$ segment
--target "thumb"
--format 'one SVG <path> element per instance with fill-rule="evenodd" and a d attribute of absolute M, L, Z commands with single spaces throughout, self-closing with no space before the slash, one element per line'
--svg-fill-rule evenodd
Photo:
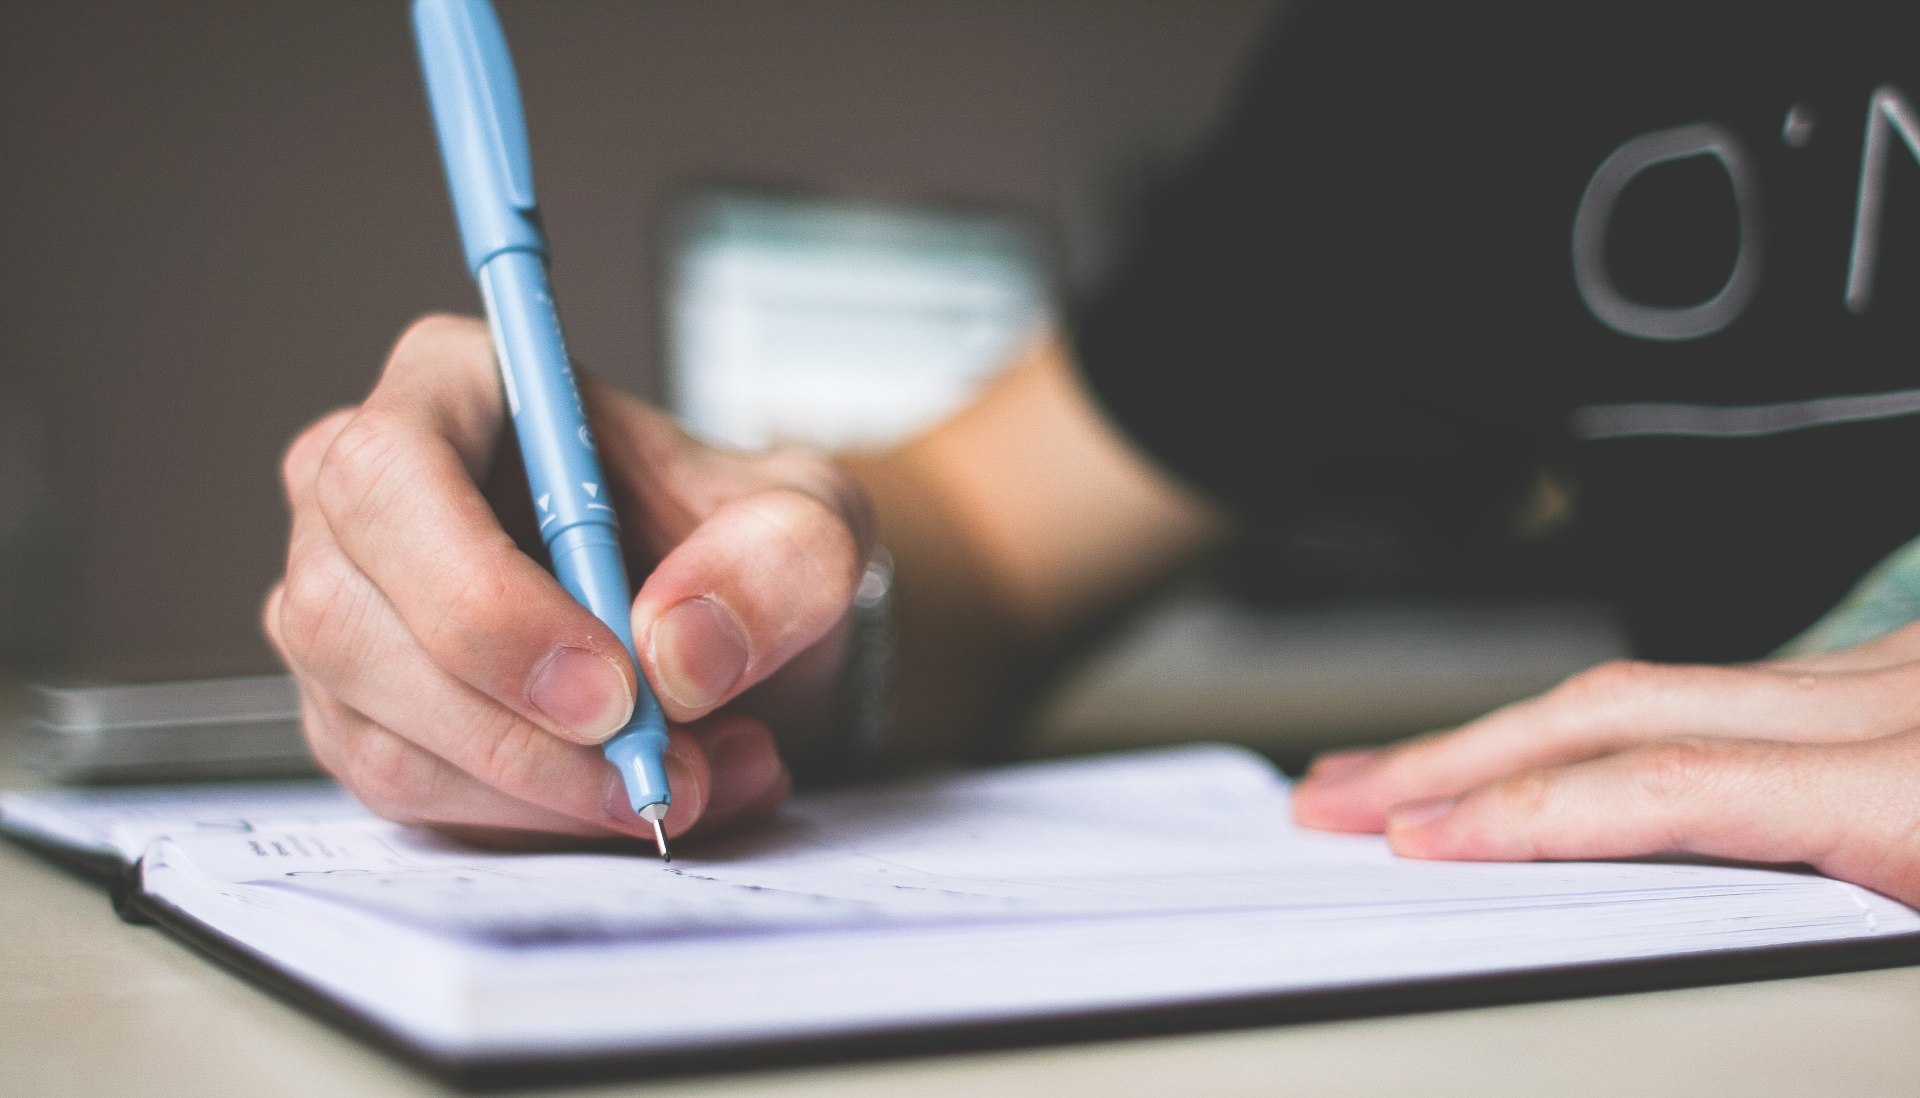
<path fill-rule="evenodd" d="M 725 502 L 663 560 L 644 583 L 632 607 L 633 630 L 642 665 L 669 717 L 682 721 L 698 719 L 759 682 L 815 643 L 847 614 L 868 548 L 846 517 L 813 493 L 777 486 Z"/>

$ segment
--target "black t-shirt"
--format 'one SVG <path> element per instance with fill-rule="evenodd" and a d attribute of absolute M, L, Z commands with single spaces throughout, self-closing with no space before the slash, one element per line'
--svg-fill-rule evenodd
<path fill-rule="evenodd" d="M 1503 561 L 1515 510 L 1544 467 L 1572 485 L 1573 537 L 1585 576 L 1617 599 L 1641 650 L 1655 658 L 1716 660 L 1758 657 L 1809 624 L 1884 555 L 1920 533 L 1920 52 L 1909 4 L 1806 4 L 1372 0 L 1295 0 L 1258 54 L 1231 115 L 1196 159 L 1150 203 L 1118 272 L 1074 316 L 1076 351 L 1094 395 L 1149 455 L 1262 528 L 1343 521 L 1386 528 L 1444 570 Z"/>

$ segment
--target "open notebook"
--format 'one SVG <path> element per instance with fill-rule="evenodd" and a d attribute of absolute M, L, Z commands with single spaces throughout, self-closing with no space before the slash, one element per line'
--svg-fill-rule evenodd
<path fill-rule="evenodd" d="M 670 868 L 641 853 L 486 853 L 368 817 L 323 786 L 270 791 L 7 794 L 0 802 L 0 827 L 43 844 L 137 859 L 136 902 L 165 926 L 365 1024 L 430 1063 L 456 1071 L 543 1063 L 661 1058 L 928 1034 L 987 1033 L 991 1040 L 1149 1028 L 1554 994 L 1702 979 L 1884 963 L 1920 958 L 1920 914 L 1859 888 L 1808 874 L 1722 866 L 1634 863 L 1495 865 L 1400 861 L 1377 838 L 1309 833 L 1290 824 L 1286 783 L 1258 756 L 1224 747 L 1191 747 L 1025 766 L 798 800 L 767 829 L 716 845 L 688 845 Z"/>

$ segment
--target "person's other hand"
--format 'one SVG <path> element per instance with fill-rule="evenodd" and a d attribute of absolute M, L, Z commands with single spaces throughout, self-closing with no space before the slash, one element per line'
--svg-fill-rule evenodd
<path fill-rule="evenodd" d="M 613 633 L 578 604 L 523 546 L 537 547 L 525 481 L 506 423 L 488 330 L 479 321 L 440 317 L 419 321 L 401 338 L 367 401 L 319 420 L 293 440 L 282 467 L 293 520 L 285 576 L 266 599 L 263 625 L 299 684 L 306 734 L 319 763 L 381 815 L 483 837 L 651 835 L 628 805 L 618 776 L 596 747 L 626 723 L 636 694 L 632 664 Z M 856 483 L 825 460 L 793 449 L 753 455 L 714 450 L 691 439 L 662 413 L 581 375 L 580 383 L 617 510 L 631 575 L 644 578 L 630 617 L 644 670 L 673 726 L 666 764 L 674 799 L 665 827 L 674 835 L 732 827 L 770 814 L 791 784 L 767 723 L 735 703 L 748 690 L 800 704 L 829 694 L 845 641 L 844 619 L 871 546 L 871 515 Z"/>
<path fill-rule="evenodd" d="M 1834 654 L 1725 667 L 1611 663 L 1583 673 L 1544 695 L 1506 707 L 1461 728 L 1421 737 L 1384 750 L 1333 752 L 1318 759 L 1295 790 L 1294 813 L 1303 825 L 1339 831 L 1384 832 L 1397 853 L 1418 858 L 1477 860 L 1596 859 L 1681 852 L 1756 862 L 1802 863 L 1909 903 L 1920 903 L 1920 624 L 1867 644 Z"/>

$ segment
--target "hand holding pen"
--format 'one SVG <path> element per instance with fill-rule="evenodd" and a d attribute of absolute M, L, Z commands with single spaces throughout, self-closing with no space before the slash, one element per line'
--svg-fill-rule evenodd
<path fill-rule="evenodd" d="M 744 715 L 709 715 L 784 666 L 801 687 L 770 690 L 787 701 L 824 691 L 846 643 L 841 629 L 872 540 L 863 499 L 851 480 L 821 460 L 794 452 L 728 456 L 702 448 L 649 408 L 579 381 L 566 351 L 550 286 L 516 81 L 497 19 L 486 0 L 416 0 L 415 28 L 469 268 L 486 302 L 487 329 L 460 321 L 422 322 L 396 349 L 380 385 L 362 408 L 325 419 L 297 439 L 285 465 L 295 524 L 286 580 L 269 596 L 265 626 L 302 685 L 309 738 L 321 762 L 378 811 L 397 818 L 468 828 L 577 834 L 648 829 L 666 857 L 668 833 L 770 811 L 790 784 L 764 724 Z M 533 529 L 514 544 L 473 485 L 494 464 L 504 415 L 512 420 L 524 473 L 518 507 Z M 556 573 L 550 577 L 518 545 L 540 546 Z M 563 744 L 603 745 L 608 767 Z M 671 739 L 664 720 L 706 721 Z M 628 575 L 652 573 L 630 607 Z M 623 554 L 619 514 L 637 518 Z"/>
<path fill-rule="evenodd" d="M 399 340 L 377 385 L 361 405 L 326 416 L 296 437 L 282 465 L 293 521 L 286 576 L 266 600 L 264 625 L 301 686 L 305 731 L 319 761 L 381 815 L 491 837 L 514 832 L 652 838 L 598 746 L 627 724 L 637 685 L 621 642 L 526 551 L 539 544 L 532 503 L 506 433 L 506 412 L 486 327 L 476 320 L 441 317 L 419 321 Z M 837 678 L 846 613 L 871 542 L 864 499 L 848 477 L 821 459 L 793 450 L 754 456 L 712 449 L 686 436 L 665 414 L 582 375 L 580 380 L 633 576 L 645 576 L 630 612 L 642 668 L 673 726 L 664 764 L 674 793 L 667 834 L 730 827 L 766 815 L 784 799 L 789 781 L 765 719 L 820 709 Z"/>

